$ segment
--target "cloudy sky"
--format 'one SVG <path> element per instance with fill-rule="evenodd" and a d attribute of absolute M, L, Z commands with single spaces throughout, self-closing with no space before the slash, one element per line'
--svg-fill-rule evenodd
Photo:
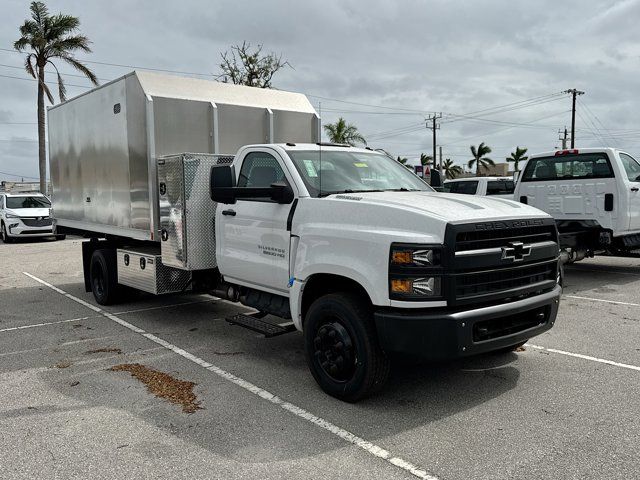
<path fill-rule="evenodd" d="M 200 74 L 202 79 L 219 73 L 220 52 L 243 41 L 264 44 L 264 51 L 280 53 L 294 67 L 278 72 L 273 84 L 277 88 L 305 93 L 321 112 L 324 124 L 341 116 L 358 127 L 373 148 L 382 148 L 415 162 L 421 152 L 431 153 L 431 133 L 425 127 L 425 118 L 432 112 L 443 112 L 438 138 L 445 157 L 461 164 L 469 159 L 469 145 L 484 142 L 493 147 L 492 159 L 502 161 L 518 145 L 529 147 L 530 153 L 559 147 L 558 130 L 570 125 L 571 96 L 559 93 L 572 87 L 587 92 L 578 99 L 576 146 L 615 146 L 640 155 L 640 0 L 467 0 L 381 1 L 377 0 L 269 1 L 122 0 L 98 1 L 76 0 L 51 0 L 46 3 L 54 14 L 61 11 L 80 17 L 82 31 L 92 39 L 93 54 L 77 56 L 96 63 L 88 64 L 103 82 L 125 74 L 135 66 Z M 36 85 L 22 69 L 23 57 L 16 53 L 0 49 L 0 179 L 17 179 L 7 174 L 37 177 Z M 2 0 L 1 49 L 10 49 L 18 36 L 18 27 L 28 15 L 28 1 Z M 87 90 L 88 80 L 67 75 L 69 97 Z M 78 74 L 63 64 L 61 72 Z"/>

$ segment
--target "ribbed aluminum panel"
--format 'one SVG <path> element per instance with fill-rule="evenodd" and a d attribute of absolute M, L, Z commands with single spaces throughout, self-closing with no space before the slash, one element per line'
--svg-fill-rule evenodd
<path fill-rule="evenodd" d="M 162 157 L 158 161 L 158 187 L 160 203 L 161 244 L 162 262 L 166 265 L 191 271 L 214 268 L 217 266 L 215 251 L 215 219 L 216 203 L 211 200 L 209 192 L 209 178 L 211 167 L 217 164 L 230 163 L 234 157 L 206 154 L 196 154 L 186 153 L 184 154 Z"/>

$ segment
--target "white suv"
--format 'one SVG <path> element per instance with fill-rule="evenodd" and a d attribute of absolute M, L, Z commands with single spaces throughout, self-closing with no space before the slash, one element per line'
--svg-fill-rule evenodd
<path fill-rule="evenodd" d="M 0 239 L 5 243 L 9 243 L 17 238 L 39 237 L 54 236 L 52 221 L 50 214 L 51 204 L 47 197 L 40 193 L 10 193 L 2 192 L 0 196 Z M 55 236 L 62 240 L 65 236 Z"/>

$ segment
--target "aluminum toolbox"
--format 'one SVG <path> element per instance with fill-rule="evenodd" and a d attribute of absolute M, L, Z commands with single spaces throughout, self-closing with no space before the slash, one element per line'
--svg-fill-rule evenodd
<path fill-rule="evenodd" d="M 217 266 L 215 254 L 215 219 L 216 203 L 211 200 L 209 190 L 209 180 L 211 167 L 216 164 L 231 163 L 234 156 L 183 153 L 179 155 L 167 156 L 158 159 L 158 184 L 160 215 L 162 263 L 165 265 L 187 270 L 197 270 L 213 268 Z"/>
<path fill-rule="evenodd" d="M 189 289 L 191 278 L 191 272 L 178 269 L 164 265 L 161 257 L 155 249 L 142 249 L 131 250 L 117 249 L 117 258 L 118 283 L 138 289 L 153 294 L 159 294 L 181 292 Z"/>
<path fill-rule="evenodd" d="M 309 100 L 303 94 L 228 84 L 207 80 L 135 71 L 48 109 L 49 158 L 51 170 L 53 214 L 57 226 L 133 239 L 159 242 L 159 219 L 156 165 L 158 157 L 190 152 L 233 155 L 241 146 L 260 143 L 319 142 L 319 119 Z"/>

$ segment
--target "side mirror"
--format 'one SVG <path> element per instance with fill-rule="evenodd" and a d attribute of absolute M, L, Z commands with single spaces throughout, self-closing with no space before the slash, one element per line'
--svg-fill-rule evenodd
<path fill-rule="evenodd" d="M 294 194 L 293 190 L 289 185 L 284 182 L 277 182 L 270 185 L 271 191 L 271 199 L 275 201 L 280 204 L 290 204 L 294 199 Z"/>
<path fill-rule="evenodd" d="M 236 183 L 235 170 L 233 165 L 215 165 L 211 167 L 210 178 L 210 196 L 213 201 L 225 204 L 233 204 L 236 200 L 235 189 Z"/>

